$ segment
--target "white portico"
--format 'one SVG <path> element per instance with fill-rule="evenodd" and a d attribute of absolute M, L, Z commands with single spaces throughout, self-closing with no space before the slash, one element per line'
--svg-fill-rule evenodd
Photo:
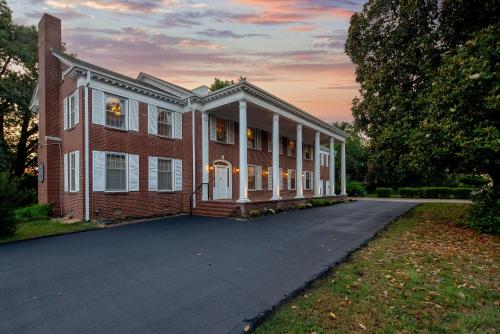
<path fill-rule="evenodd" d="M 202 202 L 220 198 L 221 187 L 226 187 L 230 184 L 235 185 L 238 189 L 225 189 L 221 193 L 228 194 L 226 198 L 242 204 L 258 201 L 275 201 L 330 196 L 335 196 L 335 157 L 337 151 L 340 158 L 340 195 L 346 195 L 345 183 L 345 144 L 346 134 L 340 130 L 289 104 L 247 82 L 243 81 L 210 94 L 192 102 L 194 108 L 201 112 L 201 166 L 202 182 L 208 185 L 203 187 Z M 226 161 L 226 165 L 233 167 L 224 169 L 213 162 Z M 327 147 L 325 158 L 319 153 Z M 324 187 L 324 182 L 328 183 L 329 187 Z"/>

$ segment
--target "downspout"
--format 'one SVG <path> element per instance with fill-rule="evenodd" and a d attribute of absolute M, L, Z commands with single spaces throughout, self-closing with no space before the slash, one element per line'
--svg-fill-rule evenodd
<path fill-rule="evenodd" d="M 90 209 L 89 174 L 89 126 L 88 122 L 89 118 L 88 112 L 89 96 L 90 72 L 88 69 L 87 73 L 84 91 L 85 96 L 84 98 L 85 102 L 84 111 L 84 143 L 85 149 L 84 153 L 85 173 L 85 222 L 90 222 Z"/>
<path fill-rule="evenodd" d="M 196 160 L 196 154 L 195 147 L 196 149 L 195 136 L 195 112 L 194 108 L 191 107 L 191 101 L 189 97 L 188 99 L 188 106 L 191 110 L 192 116 L 192 191 L 193 193 L 196 189 L 196 168 L 195 164 Z M 194 194 L 193 199 L 193 207 L 196 207 L 196 194 Z"/>

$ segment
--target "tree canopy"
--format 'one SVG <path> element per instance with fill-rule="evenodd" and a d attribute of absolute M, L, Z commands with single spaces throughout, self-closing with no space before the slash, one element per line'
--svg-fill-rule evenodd
<path fill-rule="evenodd" d="M 489 26 L 498 27 L 498 5 L 493 1 L 444 0 L 439 8 L 437 0 L 400 1 L 396 0 L 369 0 L 364 6 L 362 12 L 353 15 L 346 44 L 346 52 L 356 66 L 356 78 L 360 86 L 360 96 L 354 100 L 352 109 L 356 127 L 369 137 L 368 173 L 372 182 L 396 185 L 435 182 L 445 174 L 452 171 L 491 172 L 491 168 L 480 163 L 464 164 L 466 149 L 471 160 L 495 160 L 490 138 L 495 134 L 492 127 L 491 98 L 499 95 L 493 83 L 499 66 L 494 54 L 499 51 L 491 43 L 498 38 L 498 30 L 494 28 L 484 30 L 480 45 L 470 49 L 478 31 Z M 489 149 L 470 150 L 473 142 L 482 143 L 488 142 Z M 485 125 L 484 131 L 473 130 L 466 122 Z M 479 78 L 471 80 L 467 75 L 474 75 L 479 70 Z M 467 142 L 457 143 L 467 138 Z M 460 100 L 460 106 L 454 106 Z"/>
<path fill-rule="evenodd" d="M 1 157 L 0 168 L 9 169 L 16 175 L 20 176 L 24 173 L 26 168 L 35 166 L 36 160 L 35 154 L 38 128 L 35 115 L 29 108 L 31 97 L 36 84 L 38 74 L 37 65 L 37 33 L 35 27 L 13 24 L 11 11 L 4 0 L 0 0 L 0 159 Z"/>

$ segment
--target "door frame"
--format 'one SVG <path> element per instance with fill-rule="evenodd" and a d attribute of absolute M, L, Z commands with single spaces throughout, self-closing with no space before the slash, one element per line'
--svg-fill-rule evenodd
<path fill-rule="evenodd" d="M 222 168 L 227 169 L 228 177 L 229 180 L 228 185 L 228 194 L 227 198 L 222 198 L 224 199 L 232 199 L 232 165 L 229 161 L 220 159 L 212 161 L 212 165 L 214 169 L 213 178 L 214 176 L 213 185 L 213 199 L 215 200 L 222 199 L 220 198 L 216 198 L 217 190 L 217 179 L 216 177 L 217 173 L 216 169 L 218 168 Z"/>

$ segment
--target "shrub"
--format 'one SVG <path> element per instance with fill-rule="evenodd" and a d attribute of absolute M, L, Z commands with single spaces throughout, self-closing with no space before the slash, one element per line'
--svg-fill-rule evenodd
<path fill-rule="evenodd" d="M 16 210 L 15 213 L 17 219 L 20 220 L 38 220 L 45 219 L 49 218 L 51 209 L 49 205 L 39 204 L 34 204 L 27 207 L 21 208 Z"/>
<path fill-rule="evenodd" d="M 14 214 L 14 209 L 17 204 L 15 200 L 19 189 L 18 182 L 10 177 L 7 173 L 0 173 L 0 236 L 9 236 L 15 233 L 17 224 L 17 220 Z"/>
<path fill-rule="evenodd" d="M 299 209 L 302 210 L 306 208 L 306 205 L 305 204 L 301 204 L 300 206 L 299 204 Z"/>
<path fill-rule="evenodd" d="M 310 202 L 310 204 L 314 207 L 316 207 L 327 206 L 332 204 L 332 201 L 325 199 L 312 199 Z"/>
<path fill-rule="evenodd" d="M 367 192 L 365 183 L 361 182 L 353 181 L 348 181 L 346 184 L 346 189 L 347 193 L 351 196 L 366 196 Z"/>
<path fill-rule="evenodd" d="M 479 191 L 473 193 L 472 196 L 473 203 L 469 211 L 467 219 L 467 225 L 483 232 L 496 234 L 500 233 L 500 202 L 499 193 L 495 191 L 491 185 L 487 185 L 482 187 Z"/>
<path fill-rule="evenodd" d="M 392 193 L 392 189 L 390 188 L 376 188 L 376 190 L 375 191 L 378 197 L 390 197 Z"/>
<path fill-rule="evenodd" d="M 250 217 L 258 217 L 260 215 L 260 211 L 256 209 L 254 209 L 249 212 Z"/>
<path fill-rule="evenodd" d="M 423 198 L 456 198 L 467 199 L 471 197 L 472 188 L 461 188 L 439 187 L 423 187 L 417 188 L 405 187 L 399 189 L 399 192 L 402 197 Z"/>

